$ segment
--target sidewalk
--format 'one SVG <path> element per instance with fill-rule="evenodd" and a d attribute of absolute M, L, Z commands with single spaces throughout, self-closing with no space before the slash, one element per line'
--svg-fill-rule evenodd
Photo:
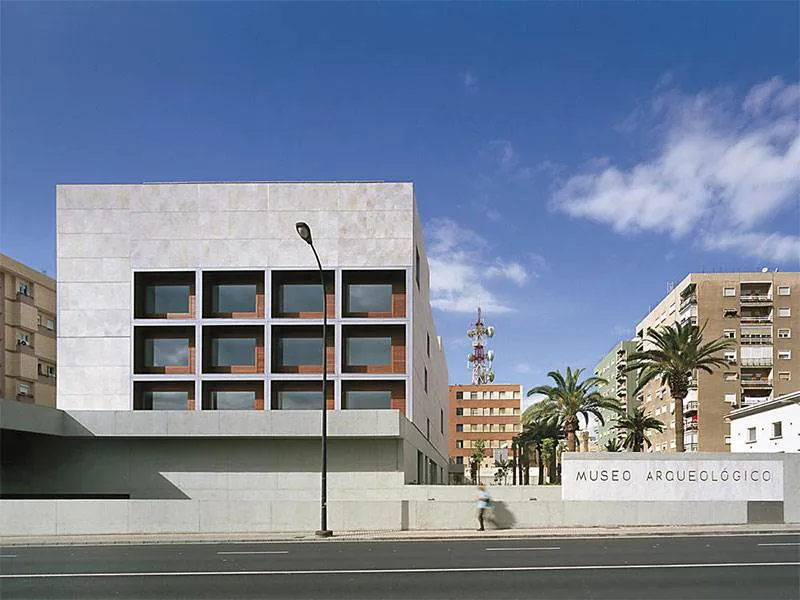
<path fill-rule="evenodd" d="M 623 527 L 589 527 L 489 530 L 482 532 L 471 530 L 357 531 L 335 532 L 334 537 L 322 540 L 316 538 L 313 532 L 242 533 L 107 535 L 16 536 L 0 536 L 0 547 L 63 545 L 69 546 L 115 544 L 123 545 L 152 544 L 217 543 L 250 543 L 363 541 L 402 541 L 455 539 L 460 540 L 483 539 L 612 537 L 691 536 L 717 535 L 788 534 L 800 535 L 800 524 L 777 524 L 773 525 L 661 526 Z"/>

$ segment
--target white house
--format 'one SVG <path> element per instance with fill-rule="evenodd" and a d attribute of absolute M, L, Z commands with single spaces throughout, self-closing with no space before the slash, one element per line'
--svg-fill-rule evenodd
<path fill-rule="evenodd" d="M 732 412 L 728 416 L 731 426 L 731 452 L 800 452 L 800 390 L 776 398 L 771 401 L 741 408 Z"/>

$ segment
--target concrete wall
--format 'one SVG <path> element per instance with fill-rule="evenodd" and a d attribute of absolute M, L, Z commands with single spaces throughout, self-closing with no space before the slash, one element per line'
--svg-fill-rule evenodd
<path fill-rule="evenodd" d="M 800 452 L 800 404 L 794 403 L 758 412 L 754 411 L 750 414 L 744 414 L 736 418 L 731 417 L 730 421 L 731 433 L 731 452 Z M 782 436 L 778 438 L 773 437 L 773 425 L 779 421 L 782 425 Z M 748 441 L 748 428 L 756 428 L 756 439 L 753 443 Z"/>

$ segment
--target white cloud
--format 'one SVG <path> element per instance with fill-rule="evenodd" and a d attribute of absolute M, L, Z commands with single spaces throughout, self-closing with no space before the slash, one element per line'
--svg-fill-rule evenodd
<path fill-rule="evenodd" d="M 476 88 L 478 81 L 477 77 L 470 71 L 467 71 L 464 75 L 462 80 L 463 84 L 468 90 L 472 90 Z"/>
<path fill-rule="evenodd" d="M 731 95 L 724 91 L 701 92 L 692 97 L 675 92 L 661 92 L 653 99 L 650 113 L 657 121 L 654 128 L 661 140 L 653 157 L 627 168 L 595 162 L 594 169 L 573 175 L 560 184 L 552 198 L 552 206 L 573 216 L 587 218 L 608 224 L 620 232 L 656 231 L 670 234 L 677 238 L 698 231 L 704 248 L 735 250 L 741 253 L 778 260 L 796 257 L 797 238 L 772 233 L 758 234 L 756 228 L 795 201 L 800 190 L 800 132 L 798 118 L 800 103 L 800 85 L 788 85 L 778 78 L 753 87 L 739 107 L 734 107 Z M 713 232 L 728 232 L 722 236 Z"/>
<path fill-rule="evenodd" d="M 506 170 L 514 169 L 519 163 L 519 157 L 512 143 L 507 140 L 496 140 L 489 143 L 488 148 L 494 159 L 499 167 Z"/>
<path fill-rule="evenodd" d="M 514 372 L 520 374 L 529 374 L 533 372 L 532 368 L 529 364 L 525 363 L 516 363 L 513 368 Z"/>
<path fill-rule="evenodd" d="M 485 239 L 475 232 L 458 224 L 450 219 L 435 219 L 426 225 L 426 234 L 428 241 L 428 260 L 431 272 L 431 305 L 447 312 L 472 313 L 479 306 L 494 314 L 511 312 L 515 309 L 493 289 L 495 280 L 507 280 L 521 286 L 530 276 L 524 266 L 515 262 L 507 262 L 497 257 L 490 260 L 489 246 Z"/>

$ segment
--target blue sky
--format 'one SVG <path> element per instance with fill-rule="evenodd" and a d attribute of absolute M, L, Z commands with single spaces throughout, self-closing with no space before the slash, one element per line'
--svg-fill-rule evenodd
<path fill-rule="evenodd" d="M 764 265 L 797 271 L 800 260 L 800 140 L 798 136 L 800 17 L 797 3 L 581 3 L 479 4 L 77 3 L 2 3 L 1 251 L 35 267 L 55 273 L 55 183 L 187 180 L 412 180 L 415 184 L 435 275 L 435 319 L 447 346 L 451 382 L 467 382 L 465 332 L 480 301 L 495 326 L 498 381 L 538 385 L 550 368 L 590 367 L 662 297 L 668 283 L 697 270 L 755 270 Z"/>

